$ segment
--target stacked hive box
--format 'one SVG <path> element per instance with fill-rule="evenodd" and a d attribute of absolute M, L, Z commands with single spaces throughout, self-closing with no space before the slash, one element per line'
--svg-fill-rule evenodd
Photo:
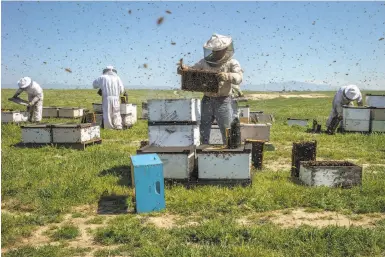
<path fill-rule="evenodd" d="M 385 107 L 381 108 L 377 108 L 373 107 L 371 109 L 371 132 L 385 132 Z"/>
<path fill-rule="evenodd" d="M 200 144 L 199 122 L 200 120 L 200 99 L 154 99 L 147 102 L 148 108 L 148 127 L 149 145 L 142 148 L 137 151 L 138 154 L 145 154 L 156 153 L 162 161 L 164 166 L 163 174 L 165 179 L 189 181 L 194 170 L 195 164 L 195 146 Z"/>
<path fill-rule="evenodd" d="M 2 110 L 1 117 L 1 122 L 4 123 L 17 123 L 26 122 L 28 119 L 28 113 L 23 111 L 4 110 Z"/>
<path fill-rule="evenodd" d="M 343 127 L 345 131 L 354 132 L 369 132 L 370 130 L 370 115 L 371 109 L 366 107 L 343 106 Z"/>
<path fill-rule="evenodd" d="M 128 128 L 134 125 L 137 121 L 137 106 L 134 104 L 123 104 L 123 102 L 120 106 L 121 115 L 122 119 L 122 124 L 124 128 Z M 96 124 L 101 125 L 103 121 L 103 115 L 102 104 L 98 103 L 93 103 L 93 109 L 95 114 Z"/>

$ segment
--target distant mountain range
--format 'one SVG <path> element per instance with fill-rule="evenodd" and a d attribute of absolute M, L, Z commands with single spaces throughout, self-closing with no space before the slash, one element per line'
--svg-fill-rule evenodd
<path fill-rule="evenodd" d="M 254 85 L 242 85 L 241 88 L 246 91 L 333 91 L 337 88 L 330 85 L 309 83 L 305 82 L 291 81 L 285 82 L 276 82 L 264 84 Z M 44 84 L 42 88 L 49 89 L 92 89 L 92 85 L 77 85 L 55 84 Z M 180 85 L 176 86 L 155 86 L 133 85 L 129 85 L 125 88 L 132 89 L 144 89 L 161 90 L 178 89 Z M 0 88 L 11 88 L 16 89 L 16 84 L 2 84 Z"/>

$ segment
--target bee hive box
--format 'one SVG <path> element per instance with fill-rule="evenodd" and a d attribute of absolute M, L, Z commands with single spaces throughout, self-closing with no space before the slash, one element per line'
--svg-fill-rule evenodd
<path fill-rule="evenodd" d="M 181 122 L 200 121 L 201 117 L 201 103 L 200 99 L 153 99 L 148 101 L 148 120 L 152 122 L 167 122 L 174 121 Z"/>
<path fill-rule="evenodd" d="M 380 107 L 384 108 L 385 106 L 385 95 L 377 94 L 366 94 L 366 105 L 367 105 L 371 107 Z"/>
<path fill-rule="evenodd" d="M 79 118 L 83 116 L 83 108 L 73 107 L 61 107 L 63 108 L 59 108 L 59 117 L 62 118 Z"/>
<path fill-rule="evenodd" d="M 153 123 L 149 122 L 148 126 L 149 142 L 150 145 L 166 147 L 164 146 L 183 146 L 200 145 L 200 137 L 199 126 L 196 122 L 184 123 Z"/>
<path fill-rule="evenodd" d="M 371 108 L 371 131 L 374 132 L 385 132 L 385 108 Z"/>
<path fill-rule="evenodd" d="M 193 172 L 195 163 L 195 150 L 193 146 L 187 147 L 159 147 L 151 146 L 147 145 L 138 150 L 137 149 L 137 154 L 157 153 L 163 164 L 163 170 L 164 178 L 167 179 L 188 180 Z"/>
<path fill-rule="evenodd" d="M 26 125 L 21 127 L 22 137 L 22 143 L 34 143 L 38 144 L 45 143 L 52 143 L 52 136 L 51 125 L 45 124 L 29 124 L 31 125 Z"/>
<path fill-rule="evenodd" d="M 223 146 L 218 147 L 210 145 L 204 145 L 198 146 L 196 150 L 198 165 L 198 179 L 251 179 L 251 154 L 252 148 L 251 144 L 246 144 L 239 147 L 235 149 L 231 149 L 223 148 Z"/>
<path fill-rule="evenodd" d="M 81 143 L 100 138 L 100 126 L 89 123 L 85 123 L 83 124 L 58 124 L 52 125 L 52 138 L 53 143 Z"/>
<path fill-rule="evenodd" d="M 28 115 L 30 115 L 26 112 L 17 111 L 9 110 L 2 110 L 1 117 L 1 122 L 4 123 L 17 123 L 24 122 L 28 121 Z"/>
<path fill-rule="evenodd" d="M 345 131 L 364 132 L 369 132 L 370 130 L 370 115 L 371 109 L 366 107 L 343 106 L 343 127 Z"/>
<path fill-rule="evenodd" d="M 242 142 L 247 139 L 269 141 L 270 137 L 270 130 L 271 124 L 267 123 L 268 124 L 241 124 L 240 128 L 241 130 L 241 138 Z"/>
<path fill-rule="evenodd" d="M 43 107 L 42 117 L 43 116 L 45 118 L 55 118 L 59 117 L 59 107 Z"/>
<path fill-rule="evenodd" d="M 300 163 L 299 179 L 305 184 L 311 186 L 317 186 L 340 187 L 348 188 L 350 187 L 360 185 L 362 184 L 362 168 L 354 164 L 349 162 L 339 161 L 306 161 Z"/>

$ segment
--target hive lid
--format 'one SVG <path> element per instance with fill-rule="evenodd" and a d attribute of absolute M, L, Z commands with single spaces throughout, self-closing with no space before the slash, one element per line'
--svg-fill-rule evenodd
<path fill-rule="evenodd" d="M 94 105 L 102 105 L 102 103 L 91 103 Z"/>
<path fill-rule="evenodd" d="M 85 108 L 77 107 L 62 107 L 59 109 L 70 110 L 76 110 L 83 109 Z"/>
<path fill-rule="evenodd" d="M 142 154 L 134 156 L 131 156 L 131 161 L 134 167 L 157 165 L 163 164 L 162 163 L 162 162 L 157 154 L 152 153 L 150 154 Z"/>
<path fill-rule="evenodd" d="M 43 107 L 43 109 L 59 109 L 62 107 L 52 106 L 47 106 Z"/>
<path fill-rule="evenodd" d="M 198 125 L 198 121 L 148 121 L 148 126 L 153 126 L 166 125 L 170 126 L 177 125 Z"/>
<path fill-rule="evenodd" d="M 364 106 L 353 106 L 343 105 L 343 108 L 354 109 L 363 109 L 361 110 L 365 109 L 369 109 L 372 107 Z"/>
<path fill-rule="evenodd" d="M 324 167 L 333 167 L 350 166 L 358 166 L 348 161 L 300 161 L 300 165 L 304 166 L 305 167 L 313 167 L 317 166 Z"/>
<path fill-rule="evenodd" d="M 137 153 L 161 153 L 184 154 L 188 154 L 194 152 L 195 148 L 195 146 L 179 147 L 161 147 L 149 145 L 143 147 L 142 148 L 137 150 Z"/>
<path fill-rule="evenodd" d="M 287 120 L 301 120 L 308 121 L 309 119 L 293 118 L 287 118 Z"/>
<path fill-rule="evenodd" d="M 185 101 L 198 100 L 200 99 L 194 98 L 175 98 L 171 99 L 149 99 L 148 98 L 147 103 L 154 102 L 168 102 Z"/>
<path fill-rule="evenodd" d="M 250 114 L 254 113 L 263 114 L 263 111 L 250 111 Z"/>
<path fill-rule="evenodd" d="M 372 94 L 368 93 L 368 94 L 365 95 L 367 96 L 385 96 L 385 94 Z"/>
<path fill-rule="evenodd" d="M 252 148 L 252 145 L 250 144 L 244 144 L 246 145 L 242 145 L 237 148 L 233 149 L 229 149 L 227 148 L 223 145 L 203 145 L 197 146 L 196 151 L 198 153 L 250 153 Z"/>
<path fill-rule="evenodd" d="M 96 126 L 98 126 L 91 123 L 79 123 L 81 124 L 77 123 L 61 123 L 57 124 L 52 124 L 52 128 L 86 128 Z"/>
<path fill-rule="evenodd" d="M 21 128 L 51 128 L 52 125 L 50 124 L 44 123 L 41 123 L 37 124 L 29 124 L 21 126 Z"/>

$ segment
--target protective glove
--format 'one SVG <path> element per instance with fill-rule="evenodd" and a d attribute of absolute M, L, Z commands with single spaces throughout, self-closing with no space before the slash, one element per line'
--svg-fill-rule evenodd
<path fill-rule="evenodd" d="M 361 102 L 357 102 L 358 107 L 359 106 L 363 106 L 363 101 L 359 101 Z"/>
<path fill-rule="evenodd" d="M 231 75 L 230 73 L 222 72 L 218 74 L 218 77 L 220 81 L 227 81 L 231 80 Z"/>
<path fill-rule="evenodd" d="M 102 90 L 100 88 L 97 93 L 98 95 L 102 96 Z"/>
<path fill-rule="evenodd" d="M 189 69 L 188 66 L 181 64 L 183 65 L 178 66 L 177 70 L 177 74 L 181 75 L 182 71 L 187 71 Z"/>
<path fill-rule="evenodd" d="M 128 95 L 126 91 L 125 90 L 123 96 L 128 97 Z"/>

